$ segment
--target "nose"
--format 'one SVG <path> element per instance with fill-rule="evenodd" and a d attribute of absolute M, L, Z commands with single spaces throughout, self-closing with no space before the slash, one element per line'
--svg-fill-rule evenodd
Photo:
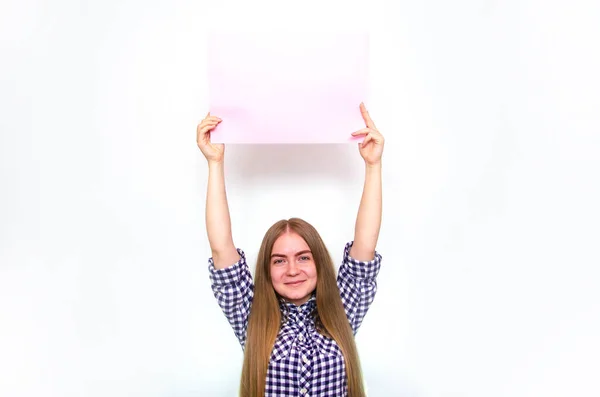
<path fill-rule="evenodd" d="M 299 274 L 299 270 L 295 262 L 291 261 L 289 265 L 288 264 L 288 268 L 287 272 L 289 276 L 294 276 L 298 274 Z"/>

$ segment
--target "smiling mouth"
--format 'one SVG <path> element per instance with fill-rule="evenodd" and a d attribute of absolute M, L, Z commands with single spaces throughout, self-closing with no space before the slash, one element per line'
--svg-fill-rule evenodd
<path fill-rule="evenodd" d="M 291 286 L 296 286 L 301 284 L 306 280 L 301 280 L 303 281 L 298 281 L 287 283 L 285 283 L 286 285 Z"/>

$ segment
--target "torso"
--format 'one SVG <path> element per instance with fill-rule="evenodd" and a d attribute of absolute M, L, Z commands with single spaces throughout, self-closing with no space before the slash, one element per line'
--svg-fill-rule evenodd
<path fill-rule="evenodd" d="M 347 388 L 344 359 L 340 348 L 334 340 L 319 333 L 316 328 L 312 313 L 315 308 L 315 301 L 313 298 L 300 307 L 292 304 L 282 304 L 282 315 L 284 319 L 275 343 L 268 369 L 265 396 L 295 395 L 300 396 L 347 396 Z M 291 392 L 296 390 L 298 394 Z"/>

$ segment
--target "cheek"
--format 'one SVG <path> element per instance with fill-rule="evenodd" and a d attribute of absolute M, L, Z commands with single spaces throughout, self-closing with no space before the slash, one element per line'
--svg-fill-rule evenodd
<path fill-rule="evenodd" d="M 283 273 L 285 273 L 280 269 L 282 268 L 273 267 L 272 266 L 270 270 L 271 274 L 271 278 L 274 283 L 279 282 Z"/>
<path fill-rule="evenodd" d="M 309 267 L 306 271 L 307 275 L 312 278 L 317 278 L 317 272 L 316 267 L 313 263 L 313 265 Z"/>

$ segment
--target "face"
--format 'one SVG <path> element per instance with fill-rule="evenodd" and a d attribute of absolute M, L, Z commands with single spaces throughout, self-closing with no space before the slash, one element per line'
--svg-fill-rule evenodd
<path fill-rule="evenodd" d="M 276 292 L 288 301 L 297 305 L 300 305 L 308 300 L 316 287 L 317 279 L 316 265 L 309 247 L 304 239 L 294 232 L 289 231 L 283 234 L 274 242 L 270 260 L 270 269 L 273 286 Z"/>

